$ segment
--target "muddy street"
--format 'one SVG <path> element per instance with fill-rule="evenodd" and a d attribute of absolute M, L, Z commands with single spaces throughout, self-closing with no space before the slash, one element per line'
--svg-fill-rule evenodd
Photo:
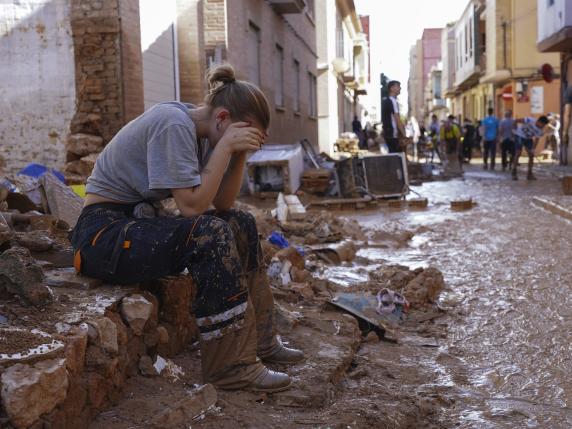
<path fill-rule="evenodd" d="M 433 362 L 436 378 L 421 390 L 436 392 L 447 401 L 437 412 L 439 425 L 443 427 L 513 428 L 518 427 L 571 427 L 572 411 L 569 407 L 572 391 L 569 381 L 572 371 L 570 356 L 572 310 L 571 301 L 572 273 L 569 268 L 571 228 L 570 223 L 533 205 L 531 201 L 534 196 L 548 196 L 561 193 L 558 181 L 544 177 L 535 182 L 514 182 L 499 173 L 482 172 L 475 167 L 466 174 L 464 180 L 426 183 L 414 190 L 430 200 L 430 209 L 422 212 L 387 212 L 359 216 L 358 221 L 368 227 L 417 232 L 406 247 L 366 249 L 359 252 L 372 264 L 381 260 L 415 267 L 431 265 L 441 270 L 445 276 L 447 288 L 441 295 L 440 304 L 446 311 L 447 336 L 441 342 Z M 449 200 L 472 196 L 479 203 L 474 209 L 463 212 L 452 212 L 449 207 Z"/>

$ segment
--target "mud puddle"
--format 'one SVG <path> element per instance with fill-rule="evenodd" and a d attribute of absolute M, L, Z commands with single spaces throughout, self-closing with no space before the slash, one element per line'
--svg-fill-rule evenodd
<path fill-rule="evenodd" d="M 561 185 L 553 179 L 513 182 L 500 173 L 481 172 L 471 167 L 463 180 L 427 183 L 413 190 L 429 199 L 430 205 L 425 211 L 385 210 L 353 216 L 364 227 L 385 232 L 408 231 L 414 233 L 404 246 L 375 245 L 359 249 L 356 262 L 344 275 L 336 273 L 331 280 L 344 284 L 376 267 L 378 263 L 398 263 L 412 268 L 433 266 L 443 272 L 447 286 L 438 303 L 447 313 L 441 320 L 447 334 L 434 351 L 421 357 L 415 353 L 410 357 L 432 376 L 415 388 L 416 394 L 437 395 L 438 399 L 425 423 L 430 427 L 501 428 L 529 427 L 534 428 L 572 428 L 572 387 L 568 381 L 572 378 L 572 271 L 569 264 L 572 230 L 569 223 L 532 205 L 532 197 L 558 195 Z M 450 200 L 472 198 L 479 204 L 471 210 L 458 212 L 450 210 Z M 403 358 L 407 360 L 407 351 L 403 349 Z"/>

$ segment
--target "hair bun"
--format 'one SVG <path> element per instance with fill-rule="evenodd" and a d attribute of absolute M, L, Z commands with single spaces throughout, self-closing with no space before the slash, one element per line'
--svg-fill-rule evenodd
<path fill-rule="evenodd" d="M 232 83 L 236 81 L 235 72 L 234 68 L 229 64 L 222 64 L 210 69 L 207 75 L 207 82 L 210 91 L 216 89 L 222 85 Z"/>

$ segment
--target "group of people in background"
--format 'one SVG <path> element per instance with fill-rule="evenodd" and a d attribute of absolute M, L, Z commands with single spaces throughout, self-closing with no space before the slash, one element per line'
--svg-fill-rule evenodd
<path fill-rule="evenodd" d="M 496 165 L 497 149 L 500 149 L 502 170 L 511 172 L 513 180 L 518 180 L 518 171 L 519 159 L 524 150 L 528 158 L 527 180 L 536 180 L 533 171 L 533 164 L 537 146 L 542 136 L 548 136 L 553 138 L 547 140 L 553 153 L 557 158 L 559 148 L 558 139 L 559 121 L 557 116 L 541 116 L 537 118 L 529 117 L 514 119 L 511 111 L 506 111 L 501 121 L 494 114 L 494 110 L 490 108 L 486 117 L 475 124 L 469 118 L 465 118 L 461 125 L 454 115 L 449 115 L 446 120 L 440 122 L 436 115 L 432 115 L 428 128 L 421 127 L 420 142 L 427 143 L 430 148 L 428 155 L 432 161 L 436 152 L 441 159 L 446 174 L 452 176 L 462 174 L 462 164 L 471 162 L 473 149 L 480 149 L 483 157 L 483 170 L 494 170 Z"/>

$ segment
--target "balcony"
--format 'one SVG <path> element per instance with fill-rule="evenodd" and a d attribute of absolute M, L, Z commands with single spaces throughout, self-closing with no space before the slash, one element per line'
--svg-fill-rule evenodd
<path fill-rule="evenodd" d="M 537 46 L 539 51 L 544 52 L 564 52 L 572 49 L 572 3 L 566 0 L 554 0 L 550 1 L 539 1 L 537 10 L 538 16 L 538 33 Z"/>
<path fill-rule="evenodd" d="M 269 3 L 278 14 L 295 14 L 302 13 L 305 9 L 306 5 L 305 0 L 269 0 Z"/>

